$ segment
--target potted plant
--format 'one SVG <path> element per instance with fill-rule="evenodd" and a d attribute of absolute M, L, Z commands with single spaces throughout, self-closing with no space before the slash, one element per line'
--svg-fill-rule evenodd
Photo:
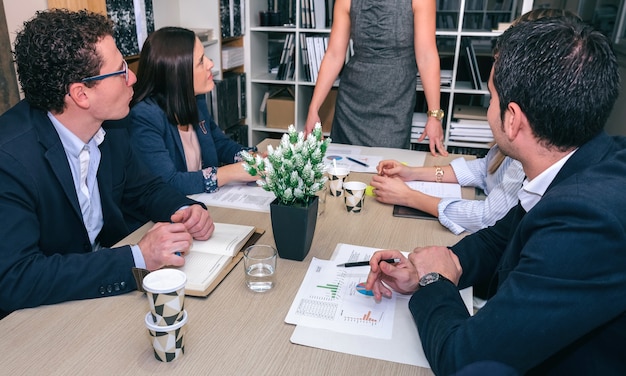
<path fill-rule="evenodd" d="M 331 142 L 330 138 L 323 138 L 321 124 L 317 123 L 309 136 L 305 137 L 303 132 L 296 132 L 295 127 L 290 125 L 287 133 L 283 135 L 279 144 L 275 149 L 269 144 L 266 157 L 244 152 L 242 156 L 244 161 L 244 169 L 253 176 L 258 176 L 257 184 L 267 191 L 273 192 L 276 198 L 270 205 L 272 228 L 276 244 L 280 257 L 300 261 L 306 257 L 310 248 L 315 229 L 317 217 L 318 198 L 316 193 L 324 187 L 327 178 L 324 174 L 324 167 L 323 160 L 328 146 Z"/>

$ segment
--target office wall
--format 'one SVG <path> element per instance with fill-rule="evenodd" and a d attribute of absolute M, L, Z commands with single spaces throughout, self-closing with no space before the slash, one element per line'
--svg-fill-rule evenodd
<path fill-rule="evenodd" d="M 22 28 L 23 22 L 33 17 L 36 11 L 40 10 L 47 9 L 47 0 L 4 0 L 3 2 L 7 26 L 11 47 L 12 48 L 15 39 L 15 35 L 18 30 Z M 23 99 L 23 95 L 20 88 L 19 96 Z"/>
<path fill-rule="evenodd" d="M 37 10 L 48 9 L 47 0 L 4 0 L 4 4 L 7 23 L 7 28 L 9 32 L 11 43 L 13 45 L 16 31 L 20 29 L 25 21 L 31 18 Z"/>

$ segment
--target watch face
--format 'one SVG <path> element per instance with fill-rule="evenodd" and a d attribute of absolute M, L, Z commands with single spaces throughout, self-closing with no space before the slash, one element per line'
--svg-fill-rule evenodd
<path fill-rule="evenodd" d="M 444 111 L 440 109 L 438 110 L 436 110 L 428 111 L 428 115 L 436 118 L 439 120 L 441 120 L 444 116 Z"/>
<path fill-rule="evenodd" d="M 431 283 L 438 281 L 440 276 L 438 273 L 437 273 L 432 272 L 425 275 L 421 278 L 419 282 L 420 286 L 425 286 Z"/>

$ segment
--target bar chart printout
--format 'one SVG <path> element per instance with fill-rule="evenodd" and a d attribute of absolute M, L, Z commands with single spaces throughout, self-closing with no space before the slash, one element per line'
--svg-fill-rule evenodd
<path fill-rule="evenodd" d="M 364 290 L 364 286 L 369 268 L 345 268 L 337 267 L 335 261 L 330 261 L 313 258 L 306 275 L 285 319 L 287 323 L 331 330 L 344 333 L 390 339 L 392 334 L 395 305 L 395 295 L 390 299 L 384 298 L 381 303 L 376 303 L 373 297 Z"/>

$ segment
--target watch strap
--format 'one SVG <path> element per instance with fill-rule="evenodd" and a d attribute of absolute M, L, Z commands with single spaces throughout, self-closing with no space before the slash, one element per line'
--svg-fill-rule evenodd
<path fill-rule="evenodd" d="M 419 287 L 424 287 L 433 283 L 441 281 L 447 281 L 453 284 L 455 284 L 453 282 L 444 276 L 439 273 L 435 272 L 431 272 L 426 274 L 420 278 L 419 283 Z"/>

